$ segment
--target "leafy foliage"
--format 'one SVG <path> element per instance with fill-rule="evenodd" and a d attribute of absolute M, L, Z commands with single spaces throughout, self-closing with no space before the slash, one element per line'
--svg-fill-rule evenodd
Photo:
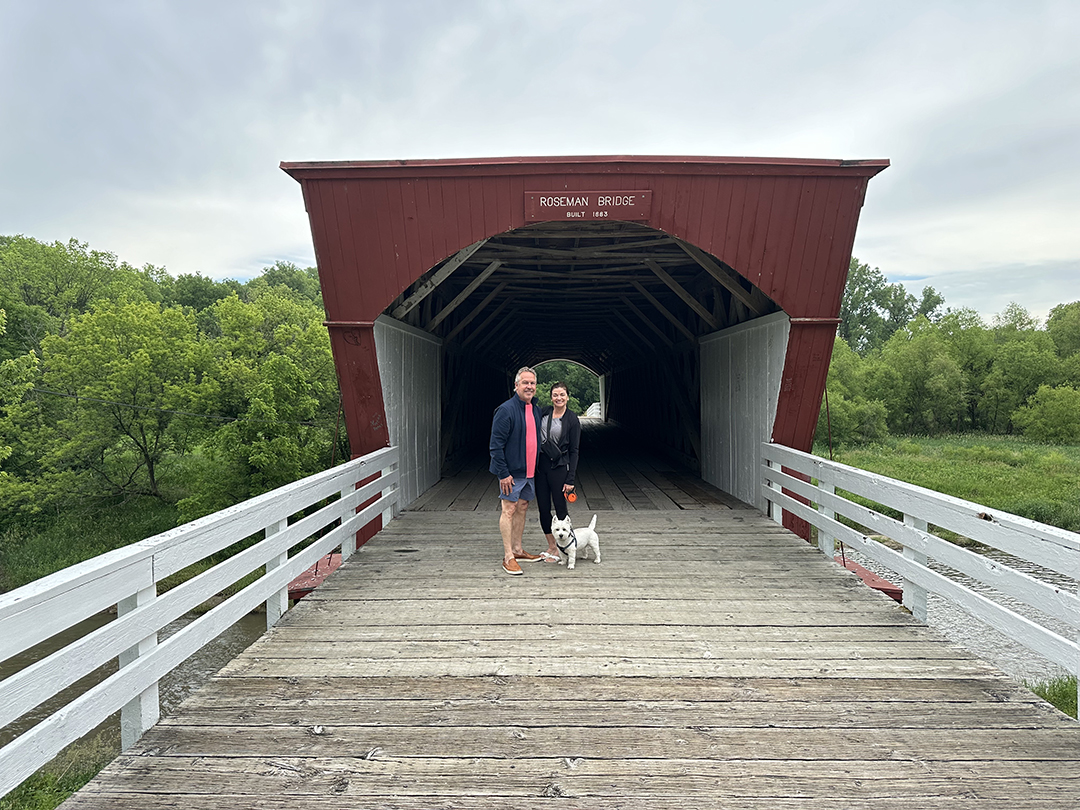
<path fill-rule="evenodd" d="M 20 332 L 6 340 L 0 328 L 0 463 L 0 505 L 10 515 L 60 509 L 76 500 L 151 497 L 179 506 L 183 519 L 196 517 L 322 469 L 328 464 L 339 397 L 316 273 L 281 261 L 250 282 L 215 281 L 197 274 L 173 278 L 153 266 L 137 270 L 75 241 L 47 245 L 21 236 L 0 239 L 0 274 L 4 299 L 16 310 Z"/>
<path fill-rule="evenodd" d="M 567 386 L 570 397 L 568 408 L 576 413 L 581 414 L 594 402 L 599 401 L 599 378 L 585 367 L 570 361 L 550 361 L 537 366 L 537 400 L 543 405 L 551 404 L 550 395 L 551 388 L 555 382 L 562 382 Z"/>
<path fill-rule="evenodd" d="M 853 259 L 849 293 L 854 292 L 854 304 L 847 311 L 847 331 L 863 341 L 861 352 L 840 336 L 835 345 L 828 380 L 830 414 L 822 413 L 815 440 L 826 441 L 828 420 L 831 415 L 833 443 L 841 446 L 882 441 L 878 420 L 883 405 L 888 433 L 930 435 L 974 431 L 999 434 L 1022 432 L 1041 441 L 1076 442 L 1068 409 L 1072 394 L 1057 389 L 1080 387 L 1080 351 L 1074 350 L 1074 327 L 1080 336 L 1080 301 L 1055 307 L 1045 330 L 1028 311 L 1014 302 L 997 315 L 988 327 L 973 310 L 962 309 L 928 317 L 918 313 L 923 304 L 906 309 L 914 315 L 899 326 L 883 316 L 879 303 L 900 300 L 896 289 L 889 293 L 880 274 Z M 935 311 L 943 302 L 929 287 L 922 298 Z M 1054 391 L 1035 398 L 1043 386 Z M 878 345 L 874 343 L 890 330 L 888 337 Z"/>
<path fill-rule="evenodd" d="M 1047 321 L 1046 330 L 1054 344 L 1060 357 L 1065 358 L 1077 356 L 1080 352 L 1080 301 L 1058 305 L 1051 309 Z"/>
<path fill-rule="evenodd" d="M 899 283 L 889 284 L 881 271 L 851 257 L 849 272 L 841 305 L 839 334 L 850 347 L 861 355 L 880 347 L 898 330 L 920 315 L 929 319 L 934 319 L 945 300 L 931 287 L 924 288 L 919 301 Z"/>
<path fill-rule="evenodd" d="M 1013 415 L 1013 419 L 1025 436 L 1035 441 L 1059 444 L 1080 444 L 1080 390 L 1070 386 L 1052 387 L 1044 385 Z"/>

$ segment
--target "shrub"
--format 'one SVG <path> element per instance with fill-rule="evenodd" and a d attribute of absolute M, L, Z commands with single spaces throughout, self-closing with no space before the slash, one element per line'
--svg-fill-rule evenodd
<path fill-rule="evenodd" d="M 829 441 L 831 428 L 831 438 L 834 446 L 858 446 L 882 442 L 888 438 L 887 417 L 885 404 L 878 400 L 868 400 L 860 396 L 850 399 L 838 393 L 830 397 L 828 414 L 823 402 L 814 441 L 825 444 Z"/>
<path fill-rule="evenodd" d="M 1012 420 L 1021 430 L 1026 438 L 1035 441 L 1059 444 L 1080 443 L 1080 390 L 1070 386 L 1049 387 L 1043 384 L 1027 402 L 1013 413 Z"/>

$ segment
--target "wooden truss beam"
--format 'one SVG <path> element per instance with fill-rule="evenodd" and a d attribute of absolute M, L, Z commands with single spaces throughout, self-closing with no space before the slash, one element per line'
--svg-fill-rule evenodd
<path fill-rule="evenodd" d="M 440 310 L 438 314 L 433 317 L 426 327 L 427 331 L 431 332 L 462 303 L 502 264 L 500 260 L 493 261 L 466 286 L 453 300 Z"/>
<path fill-rule="evenodd" d="M 653 272 L 659 278 L 703 320 L 714 330 L 719 330 L 721 326 L 720 322 L 686 290 L 654 261 L 647 258 L 644 262 Z"/>
<path fill-rule="evenodd" d="M 393 310 L 391 314 L 393 318 L 400 320 L 417 306 L 489 240 L 485 238 L 466 247 L 452 257 L 437 271 L 429 279 L 424 282 L 400 305 Z"/>
<path fill-rule="evenodd" d="M 744 289 L 740 283 L 738 277 L 721 266 L 703 251 L 695 246 L 680 240 L 674 240 L 682 249 L 714 279 L 729 291 L 731 295 L 741 302 L 756 315 L 760 315 L 763 310 L 754 300 L 751 294 Z"/>
<path fill-rule="evenodd" d="M 507 282 L 501 282 L 475 307 L 447 334 L 444 340 L 448 343 L 479 314 L 487 307 L 489 303 L 501 293 L 507 287 Z"/>
<path fill-rule="evenodd" d="M 692 341 L 696 340 L 696 335 L 689 329 L 654 296 L 640 283 L 636 280 L 631 280 L 631 283 L 639 293 L 645 297 L 652 305 L 688 339 Z"/>
<path fill-rule="evenodd" d="M 475 329 L 462 340 L 462 348 L 485 331 L 485 327 L 507 307 L 512 302 L 513 297 L 508 295 Z"/>
<path fill-rule="evenodd" d="M 643 313 L 627 296 L 624 295 L 619 297 L 624 304 L 632 310 L 645 325 L 655 333 L 668 348 L 671 348 L 674 344 L 672 340 L 653 322 L 653 320 Z"/>

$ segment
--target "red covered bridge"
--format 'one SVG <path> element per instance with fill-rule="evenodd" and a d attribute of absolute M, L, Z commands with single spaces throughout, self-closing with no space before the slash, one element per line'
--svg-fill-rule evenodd
<path fill-rule="evenodd" d="M 600 375 L 603 414 L 741 500 L 761 507 L 759 443 L 770 440 L 806 451 L 812 444 L 856 228 L 868 180 L 889 165 L 887 161 L 607 156 L 358 162 L 282 163 L 282 168 L 300 182 L 310 221 L 353 454 L 360 455 L 391 443 L 403 449 L 403 500 L 406 505 L 438 481 L 444 460 L 485 447 L 491 411 L 509 392 L 508 379 L 518 367 L 551 359 L 573 359 Z"/>
<path fill-rule="evenodd" d="M 72 810 L 169 808 L 508 807 L 718 807 L 1018 810 L 1079 805 L 1077 724 L 922 623 L 930 594 L 950 601 L 1056 665 L 1075 668 L 1080 600 L 1063 589 L 931 535 L 931 524 L 1075 580 L 1080 566 L 1080 536 L 973 504 L 802 453 L 812 441 L 865 184 L 887 162 L 605 157 L 284 165 L 303 184 L 355 460 L 0 596 L 0 661 L 114 604 L 116 619 L 0 683 L 0 713 L 14 719 L 114 657 L 121 669 L 0 749 L 0 793 L 10 789 L 69 742 L 119 710 L 126 752 L 64 805 Z M 604 564 L 567 569 L 540 563 L 518 578 L 499 569 L 494 482 L 483 461 L 492 408 L 506 397 L 516 368 L 556 358 L 575 360 L 598 372 L 607 426 L 587 421 L 577 514 L 601 511 Z M 271 631 L 220 671 L 208 686 L 157 725 L 159 679 L 262 601 Z M 831 560 L 836 539 L 903 577 L 906 610 L 864 586 Z M 288 614 L 288 581 L 338 546 L 346 563 Z M 160 581 L 260 530 L 263 539 L 176 588 L 157 593 Z M 261 566 L 263 575 L 159 643 L 158 633 L 170 622 Z M 794 529 L 815 525 L 820 553 L 761 513 L 766 498 Z M 378 537 L 357 551 L 356 530 L 395 514 Z M 944 567 L 999 594 L 1002 604 L 940 573 Z M 889 546 L 848 525 L 852 520 L 893 541 Z M 1031 606 L 1029 619 L 1003 604 Z"/>

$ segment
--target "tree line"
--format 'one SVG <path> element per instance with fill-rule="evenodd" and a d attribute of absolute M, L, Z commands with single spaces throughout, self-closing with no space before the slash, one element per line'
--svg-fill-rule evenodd
<path fill-rule="evenodd" d="M 36 513 L 91 499 L 154 497 L 178 505 L 182 519 L 189 520 L 318 471 L 349 454 L 339 419 L 340 399 L 316 271 L 280 261 L 246 283 L 187 274 L 175 277 L 152 265 L 137 268 L 75 240 L 46 244 L 24 236 L 0 236 L 0 515 Z M 941 296 L 928 287 L 918 299 L 853 257 L 817 438 L 843 445 L 880 441 L 892 434 L 940 434 L 954 432 L 1021 433 L 1040 442 L 1080 442 L 1080 301 L 1054 307 L 1044 325 L 1015 303 L 987 324 L 973 309 L 947 309 Z M 560 378 L 569 383 L 579 411 L 597 398 L 596 378 L 577 365 L 561 362 L 542 365 L 545 386 Z"/>
<path fill-rule="evenodd" d="M 827 384 L 827 404 L 823 402 L 816 440 L 841 444 L 875 443 L 892 435 L 935 435 L 970 432 L 1022 435 L 1037 442 L 1080 443 L 1080 301 L 1054 306 L 1044 324 L 1015 302 L 987 322 L 972 308 L 947 309 L 943 298 L 929 286 L 918 300 L 899 284 L 888 284 L 881 272 L 852 257 Z"/>
<path fill-rule="evenodd" d="M 320 470 L 348 454 L 343 429 L 337 430 L 339 395 L 316 271 L 280 261 L 249 282 L 216 281 L 197 274 L 174 277 L 150 265 L 138 269 L 76 241 L 46 244 L 24 236 L 0 236 L 0 492 L 0 512 L 13 515 L 55 510 L 84 499 L 153 496 L 178 504 L 183 520 L 190 520 Z"/>

